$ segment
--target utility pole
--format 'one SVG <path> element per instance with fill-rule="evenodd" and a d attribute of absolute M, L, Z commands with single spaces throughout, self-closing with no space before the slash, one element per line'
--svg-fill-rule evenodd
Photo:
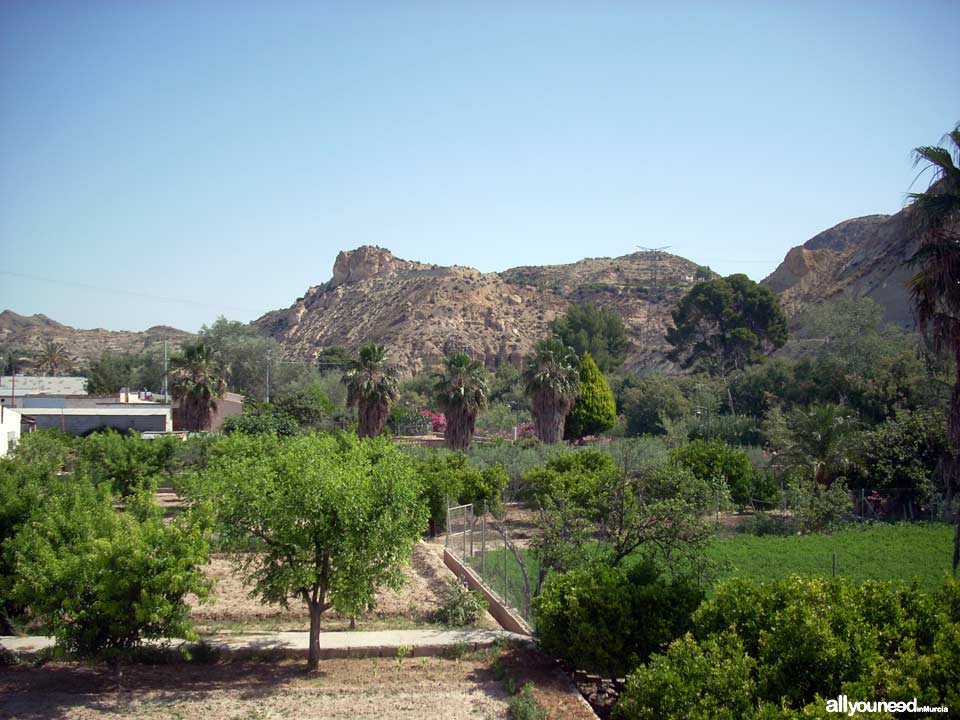
<path fill-rule="evenodd" d="M 267 356 L 266 371 L 266 385 L 265 402 L 268 403 L 270 402 L 270 355 L 268 352 Z"/>
<path fill-rule="evenodd" d="M 163 388 L 164 402 L 169 404 L 168 387 L 168 364 L 167 341 L 166 337 L 163 341 L 163 360 L 164 364 L 163 383 Z"/>

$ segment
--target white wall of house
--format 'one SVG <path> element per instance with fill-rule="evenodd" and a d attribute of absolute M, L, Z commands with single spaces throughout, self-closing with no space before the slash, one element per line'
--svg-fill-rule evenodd
<path fill-rule="evenodd" d="M 0 405 L 0 457 L 5 456 L 16 444 L 19 440 L 21 432 L 21 415 L 16 411 L 9 408 L 4 405 Z"/>

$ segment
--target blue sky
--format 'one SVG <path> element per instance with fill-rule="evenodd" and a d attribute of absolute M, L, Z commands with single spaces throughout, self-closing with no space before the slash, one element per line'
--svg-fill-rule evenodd
<path fill-rule="evenodd" d="M 846 218 L 899 211 L 914 176 L 910 148 L 935 142 L 960 119 L 959 2 L 939 2 L 386 2 L 70 2 L 3 0 L 0 13 L 0 306 L 24 314 L 42 313 L 73 326 L 136 330 L 163 323 L 195 331 L 221 314 L 244 321 L 289 304 L 308 287 L 328 280 L 337 251 L 375 243 L 404 258 L 493 270 L 633 252 L 638 245 L 664 247 L 725 274 L 742 271 L 759 280 L 773 269 L 789 248 Z"/>

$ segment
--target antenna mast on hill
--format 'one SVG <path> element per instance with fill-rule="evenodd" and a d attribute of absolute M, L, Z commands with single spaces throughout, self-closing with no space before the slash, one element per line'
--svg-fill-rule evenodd
<path fill-rule="evenodd" d="M 637 246 L 640 251 L 653 256 L 653 283 L 654 287 L 658 287 L 658 267 L 660 258 L 663 251 L 671 248 L 673 246 L 663 246 L 654 248 L 642 246 Z"/>

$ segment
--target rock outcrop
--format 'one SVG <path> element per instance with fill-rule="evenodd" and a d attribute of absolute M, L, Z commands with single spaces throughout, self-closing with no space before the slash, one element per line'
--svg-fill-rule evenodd
<path fill-rule="evenodd" d="M 337 255 L 332 280 L 310 289 L 288 309 L 268 313 L 254 323 L 282 343 L 289 356 L 299 359 L 312 359 L 325 347 L 336 345 L 356 346 L 371 341 L 389 345 L 395 362 L 411 374 L 435 366 L 446 353 L 462 349 L 492 368 L 506 361 L 517 365 L 537 340 L 547 336 L 551 321 L 563 314 L 572 302 L 589 302 L 616 307 L 624 317 L 630 338 L 627 367 L 633 369 L 666 366 L 664 334 L 676 302 L 693 283 L 697 264 L 665 253 L 636 253 L 616 258 L 589 259 L 568 265 L 517 268 L 500 273 L 483 273 L 467 267 L 446 267 L 398 259 L 385 249 L 367 246 Z"/>
<path fill-rule="evenodd" d="M 884 308 L 886 321 L 908 329 L 914 326 L 911 302 L 905 284 L 912 272 L 905 263 L 917 248 L 917 238 L 911 228 L 908 208 L 894 215 L 873 215 L 845 221 L 819 234 L 802 245 L 790 249 L 781 265 L 762 282 L 779 294 L 785 311 L 790 319 L 795 319 L 808 307 L 840 296 L 872 298 Z"/>

